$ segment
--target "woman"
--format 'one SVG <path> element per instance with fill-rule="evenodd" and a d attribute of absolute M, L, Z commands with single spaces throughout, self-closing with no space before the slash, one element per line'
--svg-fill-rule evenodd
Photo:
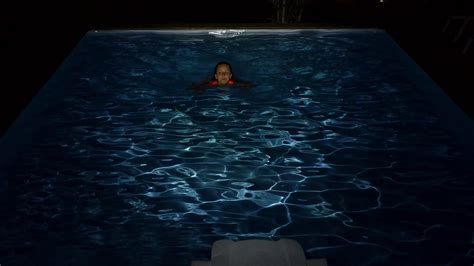
<path fill-rule="evenodd" d="M 249 82 L 243 81 L 239 81 L 232 78 L 233 74 L 231 65 L 227 62 L 222 61 L 217 63 L 214 69 L 214 74 L 213 78 L 209 81 L 205 81 L 199 84 L 193 84 L 191 89 L 198 91 L 202 91 L 207 88 L 218 87 L 228 87 L 237 86 L 240 88 L 250 88 L 256 85 Z"/>

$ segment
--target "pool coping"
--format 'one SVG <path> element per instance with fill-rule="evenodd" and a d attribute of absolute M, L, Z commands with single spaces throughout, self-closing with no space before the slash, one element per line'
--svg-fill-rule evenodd
<path fill-rule="evenodd" d="M 128 29 L 133 30 L 147 30 L 170 29 L 222 29 L 272 29 L 345 29 L 343 28 L 352 29 L 367 29 L 375 27 L 361 26 L 357 26 L 353 24 L 331 23 L 302 23 L 288 24 L 266 23 L 251 23 L 247 24 L 243 23 L 198 23 L 200 24 L 192 23 L 171 23 L 167 24 L 126 24 L 119 26 L 109 25 L 111 26 L 104 26 L 92 29 L 90 30 L 124 30 Z"/>

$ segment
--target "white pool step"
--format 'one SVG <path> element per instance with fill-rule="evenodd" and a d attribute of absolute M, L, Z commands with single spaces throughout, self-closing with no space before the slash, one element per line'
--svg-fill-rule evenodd
<path fill-rule="evenodd" d="M 289 239 L 281 239 L 277 241 L 263 240 L 252 240 L 233 241 L 229 240 L 219 240 L 213 243 L 211 254 L 211 261 L 192 261 L 191 266 L 278 266 L 327 266 L 327 262 L 325 258 L 319 259 L 311 259 L 307 260 L 301 246 L 297 241 Z"/>

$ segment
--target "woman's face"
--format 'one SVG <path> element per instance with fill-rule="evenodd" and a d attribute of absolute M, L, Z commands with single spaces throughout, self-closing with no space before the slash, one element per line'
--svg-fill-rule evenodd
<path fill-rule="evenodd" d="M 222 64 L 220 65 L 218 65 L 216 70 L 215 77 L 219 86 L 221 86 L 226 85 L 231 78 L 232 76 L 232 74 L 228 65 Z"/>

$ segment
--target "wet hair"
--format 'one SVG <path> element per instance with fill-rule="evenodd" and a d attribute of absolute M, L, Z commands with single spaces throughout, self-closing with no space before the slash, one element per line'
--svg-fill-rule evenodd
<path fill-rule="evenodd" d="M 230 63 L 223 61 L 219 62 L 215 65 L 214 71 L 214 75 L 215 74 L 217 73 L 217 69 L 219 65 L 227 65 L 229 68 L 231 74 L 233 73 L 232 68 L 230 64 Z"/>

